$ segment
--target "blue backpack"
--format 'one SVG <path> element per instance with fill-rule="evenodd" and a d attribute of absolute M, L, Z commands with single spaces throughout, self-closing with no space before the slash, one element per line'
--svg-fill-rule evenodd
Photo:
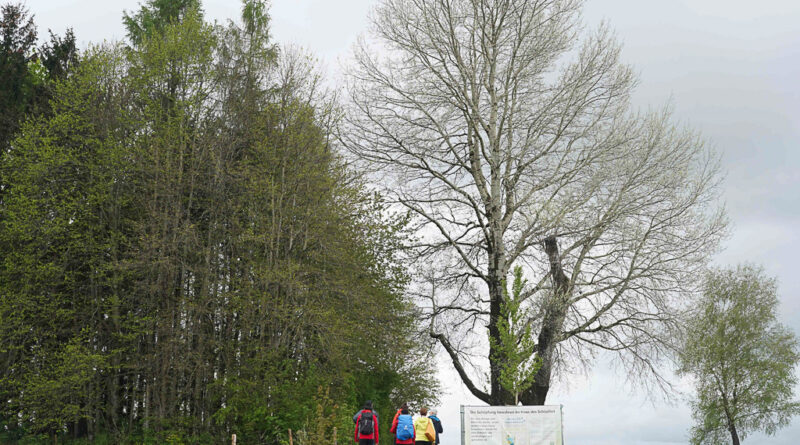
<path fill-rule="evenodd" d="M 414 430 L 413 429 L 413 422 L 411 414 L 402 414 L 398 416 L 398 420 L 396 432 L 396 438 L 399 440 L 407 440 L 412 438 Z"/>

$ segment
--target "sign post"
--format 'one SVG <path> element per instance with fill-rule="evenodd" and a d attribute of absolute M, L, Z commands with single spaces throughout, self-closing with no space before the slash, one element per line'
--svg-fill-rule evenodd
<path fill-rule="evenodd" d="M 460 409 L 461 425 L 461 444 L 464 445 L 465 443 L 465 431 L 464 412 L 465 406 L 461 405 Z"/>

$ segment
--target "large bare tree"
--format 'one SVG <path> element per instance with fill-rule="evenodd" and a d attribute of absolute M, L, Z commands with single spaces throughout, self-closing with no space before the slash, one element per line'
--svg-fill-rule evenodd
<path fill-rule="evenodd" d="M 492 405 L 513 403 L 514 397 L 498 382 L 504 359 L 496 346 L 504 283 L 512 265 L 521 264 L 530 284 L 523 293 L 527 321 L 538 335 L 534 353 L 543 361 L 534 385 L 519 397 L 524 404 L 544 404 L 553 376 L 590 362 L 597 350 L 615 351 L 632 376 L 654 376 L 646 381 L 664 385 L 657 363 L 669 353 L 669 336 L 698 271 L 717 247 L 726 224 L 718 204 L 719 161 L 698 135 L 671 124 L 669 110 L 645 113 L 631 112 L 630 97 L 636 81 L 631 69 L 619 61 L 619 48 L 606 26 L 585 34 L 580 25 L 581 0 L 382 0 L 373 15 L 373 29 L 383 57 L 364 43 L 358 51 L 350 79 L 351 108 L 342 141 L 366 165 L 379 171 L 384 193 L 416 215 L 418 240 L 413 246 L 427 331 L 445 349 L 465 385 L 478 398 Z M 488 385 L 481 381 L 488 357 Z"/>

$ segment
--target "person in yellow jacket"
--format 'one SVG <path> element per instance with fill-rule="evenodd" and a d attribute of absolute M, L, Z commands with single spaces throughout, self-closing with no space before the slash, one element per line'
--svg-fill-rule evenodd
<path fill-rule="evenodd" d="M 432 445 L 435 441 L 435 429 L 433 426 L 432 420 L 427 417 L 427 413 L 428 411 L 426 407 L 422 407 L 419 412 L 420 416 L 414 421 L 414 429 L 416 433 L 415 441 L 416 445 Z M 427 437 L 425 432 L 434 434 L 432 438 Z"/>

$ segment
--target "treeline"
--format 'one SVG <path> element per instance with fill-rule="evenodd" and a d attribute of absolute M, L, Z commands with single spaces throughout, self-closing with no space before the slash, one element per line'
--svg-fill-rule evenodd
<path fill-rule="evenodd" d="M 245 0 L 240 22 L 221 25 L 205 21 L 199 0 L 149 0 L 140 10 L 124 15 L 127 42 L 91 47 L 78 54 L 72 32 L 37 49 L 30 13 L 17 4 L 3 7 L 2 75 L 3 129 L 0 188 L 0 442 L 221 443 L 236 432 L 241 444 L 283 444 L 289 428 L 300 431 L 308 444 L 332 443 L 332 428 L 338 426 L 340 443 L 350 438 L 353 412 L 364 399 L 373 399 L 386 420 L 400 401 L 428 401 L 436 386 L 424 346 L 413 339 L 414 308 L 403 292 L 407 280 L 399 248 L 405 220 L 389 213 L 379 197 L 368 192 L 330 143 L 337 110 L 307 55 L 277 47 L 270 38 L 268 12 L 264 0 Z"/>

